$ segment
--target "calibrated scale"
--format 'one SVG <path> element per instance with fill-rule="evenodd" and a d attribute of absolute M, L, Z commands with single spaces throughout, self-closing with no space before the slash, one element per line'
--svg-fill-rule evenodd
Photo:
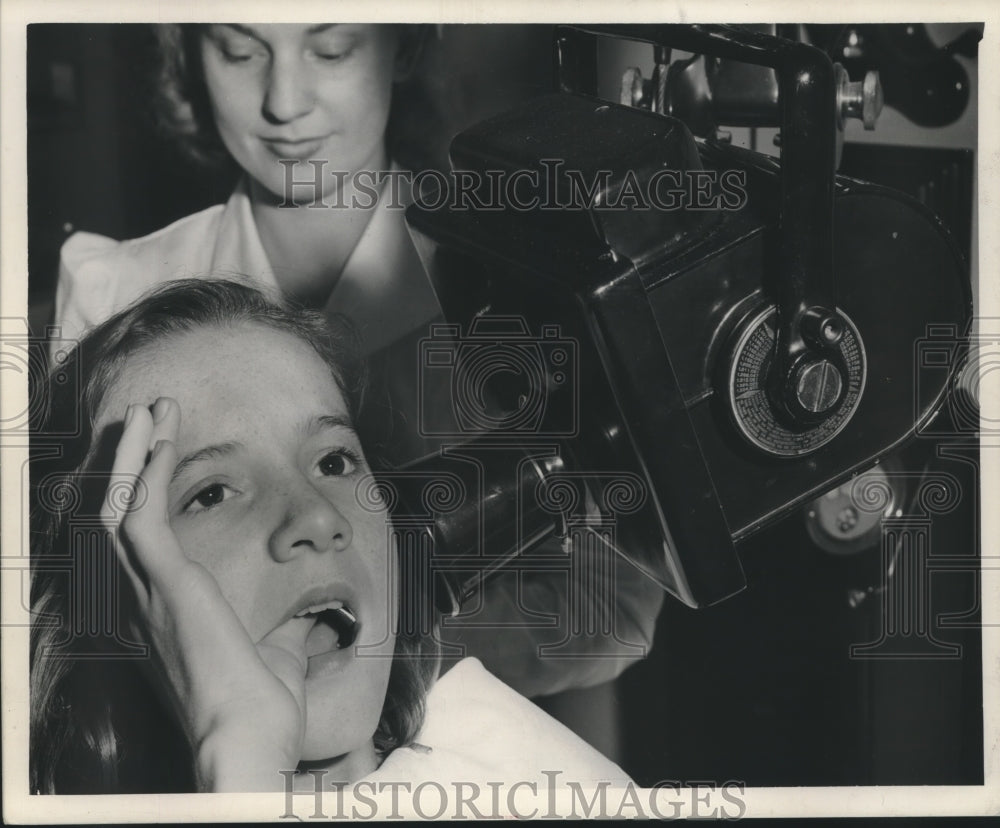
<path fill-rule="evenodd" d="M 775 346 L 777 309 L 773 306 L 761 312 L 742 332 L 735 347 L 728 378 L 728 393 L 732 412 L 739 430 L 752 444 L 771 454 L 781 456 L 798 456 L 818 449 L 837 435 L 850 420 L 860 401 L 866 378 L 866 360 L 858 332 L 851 320 L 840 310 L 839 315 L 845 324 L 839 347 L 846 369 L 846 384 L 839 368 L 826 360 L 814 360 L 799 369 L 795 389 L 800 403 L 807 409 L 816 413 L 830 412 L 822 422 L 810 428 L 790 429 L 778 419 L 766 393 L 766 382 Z"/>

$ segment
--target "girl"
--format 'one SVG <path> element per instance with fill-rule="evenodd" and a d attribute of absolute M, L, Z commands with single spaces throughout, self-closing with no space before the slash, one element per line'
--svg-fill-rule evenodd
<path fill-rule="evenodd" d="M 438 666 L 428 629 L 399 633 L 399 614 L 420 597 L 402 589 L 385 505 L 367 484 L 370 472 L 353 423 L 360 404 L 361 374 L 344 330 L 328 329 L 321 314 L 293 312 L 244 284 L 197 280 L 171 283 L 92 330 L 53 378 L 32 463 L 32 543 L 31 780 L 35 793 L 284 790 L 283 769 L 326 769 L 339 781 L 352 782 L 379 772 L 382 779 L 436 778 L 474 767 L 488 779 L 520 781 L 548 767 L 583 782 L 628 780 L 620 770 L 471 662 L 455 667 L 427 699 L 435 729 L 421 731 L 426 696 Z M 382 761 L 397 749 L 395 765 Z M 79 384 L 58 381 L 72 374 Z"/>

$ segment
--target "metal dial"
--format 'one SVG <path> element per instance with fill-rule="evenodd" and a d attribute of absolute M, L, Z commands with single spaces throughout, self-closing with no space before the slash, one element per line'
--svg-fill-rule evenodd
<path fill-rule="evenodd" d="M 860 400 L 866 377 L 866 361 L 859 334 L 852 321 L 841 311 L 846 327 L 839 343 L 840 352 L 847 366 L 847 381 L 840 402 L 827 418 L 817 425 L 797 430 L 788 427 L 776 417 L 765 390 L 765 383 L 775 343 L 777 309 L 773 306 L 765 309 L 745 326 L 737 342 L 729 371 L 727 392 L 733 417 L 742 435 L 760 450 L 779 456 L 798 456 L 814 451 L 831 440 L 848 423 Z M 831 392 L 823 361 L 818 361 L 800 379 L 802 391 L 816 397 L 818 407 Z M 835 396 L 841 392 L 838 386 Z"/>

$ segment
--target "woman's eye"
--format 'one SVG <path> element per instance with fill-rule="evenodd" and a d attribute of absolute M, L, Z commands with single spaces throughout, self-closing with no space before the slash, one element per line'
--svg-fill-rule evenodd
<path fill-rule="evenodd" d="M 204 511 L 213 508 L 228 499 L 232 493 L 231 489 L 223 484 L 219 483 L 213 483 L 198 491 L 185 505 L 185 511 L 192 512 Z"/>
<path fill-rule="evenodd" d="M 222 50 L 222 55 L 227 62 L 234 63 L 244 63 L 249 61 L 261 53 L 254 51 L 246 51 L 235 49 L 229 49 L 224 47 Z"/>
<path fill-rule="evenodd" d="M 317 35 L 315 39 L 306 44 L 308 49 L 317 59 L 329 62 L 337 62 L 350 56 L 357 44 L 354 37 L 339 33 L 335 29 L 323 34 Z"/>
<path fill-rule="evenodd" d="M 318 50 L 313 52 L 314 55 L 321 60 L 327 62 L 337 62 L 346 59 L 350 54 L 351 50 L 348 49 L 344 50 Z"/>
<path fill-rule="evenodd" d="M 212 40 L 222 58 L 229 63 L 245 63 L 258 56 L 266 56 L 266 51 L 251 39 L 246 39 L 221 36 L 213 36 Z"/>
<path fill-rule="evenodd" d="M 360 463 L 360 458 L 352 451 L 345 449 L 339 449 L 323 456 L 319 463 L 319 470 L 325 476 L 342 476 L 349 475 L 357 469 Z"/>

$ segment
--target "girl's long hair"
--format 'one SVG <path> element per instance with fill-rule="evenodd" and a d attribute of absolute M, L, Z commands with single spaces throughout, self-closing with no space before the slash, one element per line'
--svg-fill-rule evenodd
<path fill-rule="evenodd" d="M 139 668 L 140 644 L 127 640 L 125 619 L 131 597 L 98 517 L 106 491 L 115 498 L 105 458 L 113 455 L 113 446 L 99 445 L 93 427 L 96 413 L 130 357 L 147 346 L 203 326 L 229 327 L 252 322 L 294 335 L 312 347 L 324 359 L 343 394 L 351 419 L 357 423 L 363 407 L 365 378 L 352 328 L 344 322 L 290 306 L 238 281 L 186 280 L 168 283 L 94 329 L 51 373 L 45 387 L 34 396 L 30 470 L 31 591 L 30 720 L 30 781 L 32 793 L 86 794 L 194 791 L 193 758 L 181 730 Z M 399 634 L 375 744 L 381 754 L 412 741 L 422 723 L 425 697 L 438 668 L 434 643 L 420 631 Z M 415 597 L 401 589 L 401 616 Z"/>

